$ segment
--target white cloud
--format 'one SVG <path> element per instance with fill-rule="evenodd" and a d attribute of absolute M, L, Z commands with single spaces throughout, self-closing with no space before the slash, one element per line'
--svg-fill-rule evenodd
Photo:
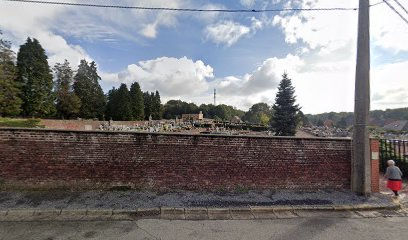
<path fill-rule="evenodd" d="M 357 27 L 357 11 L 327 11 L 313 12 L 303 11 L 292 15 L 285 13 L 274 17 L 272 24 L 281 28 L 285 35 L 286 42 L 290 44 L 303 43 L 309 48 L 312 49 L 322 48 L 322 51 L 331 51 L 342 47 L 348 43 L 352 39 L 356 39 Z M 304 1 L 299 1 L 292 7 L 311 8 L 329 8 L 334 6 L 351 7 L 355 7 L 355 2 L 351 1 L 337 0 L 326 1 L 318 0 L 312 2 L 308 0 L 302 0 Z"/>
<path fill-rule="evenodd" d="M 201 13 L 196 13 L 192 14 L 193 17 L 204 23 L 212 23 L 218 19 L 221 15 L 225 15 L 225 13 L 215 12 L 199 12 Z M 226 7 L 225 6 L 221 4 L 212 3 L 208 3 L 198 7 L 201 9 L 209 10 L 220 9 L 226 9 Z"/>
<path fill-rule="evenodd" d="M 254 5 L 256 0 L 240 0 L 240 2 L 243 6 L 248 7 L 250 7 Z"/>
<path fill-rule="evenodd" d="M 375 109 L 393 108 L 402 107 L 408 107 L 408 85 L 406 80 L 406 76 L 408 76 L 408 61 L 404 61 L 395 63 L 385 64 L 373 69 L 371 76 L 372 108 Z"/>
<path fill-rule="evenodd" d="M 247 74 L 242 77 L 229 76 L 218 80 L 219 82 L 217 88 L 222 93 L 229 96 L 238 95 L 242 97 L 246 97 L 250 95 L 261 93 L 266 91 L 275 90 L 279 83 L 281 79 L 281 75 L 285 72 L 296 72 L 300 70 L 304 63 L 297 56 L 289 55 L 282 59 L 276 58 L 271 58 L 264 61 L 263 64 L 250 74 Z"/>
<path fill-rule="evenodd" d="M 91 59 L 84 49 L 81 46 L 69 44 L 63 37 L 50 31 L 52 21 L 65 11 L 66 8 L 57 6 L 43 6 L 27 4 L 22 4 L 6 2 L 2 2 L 2 7 L 0 10 L 0 14 L 3 18 L 0 22 L 0 29 L 4 30 L 7 38 L 17 45 L 23 44 L 27 37 L 37 38 L 46 51 L 49 58 L 48 60 L 51 67 L 57 62 L 62 62 L 65 58 L 70 62 L 72 66 L 78 65 L 81 58 Z M 17 7 L 19 14 L 15 14 Z"/>
<path fill-rule="evenodd" d="M 205 28 L 204 33 L 206 40 L 209 40 L 217 44 L 224 44 L 230 47 L 237 42 L 243 37 L 253 35 L 258 30 L 264 28 L 264 22 L 254 17 L 250 17 L 251 25 L 247 26 L 240 23 L 229 20 L 220 21 L 216 23 L 210 25 Z"/>
<path fill-rule="evenodd" d="M 207 40 L 210 40 L 217 44 L 225 44 L 228 46 L 230 46 L 237 42 L 240 39 L 246 35 L 250 33 L 251 29 L 248 27 L 232 21 L 223 21 L 207 26 L 207 27 L 204 32 Z"/>
<path fill-rule="evenodd" d="M 137 80 L 143 89 L 151 91 L 158 90 L 164 98 L 177 98 L 185 96 L 192 96 L 207 91 L 209 86 L 208 81 L 214 77 L 212 67 L 204 64 L 201 60 L 194 61 L 185 57 L 179 59 L 167 57 L 162 57 L 152 60 L 142 61 L 137 64 L 129 65 L 126 70 L 115 74 L 111 73 L 106 73 L 102 74 L 103 81 L 107 81 L 117 83 L 126 83 L 129 85 Z"/>
<path fill-rule="evenodd" d="M 374 45 L 393 52 L 408 51 L 408 44 L 406 44 L 408 37 L 407 24 L 394 12 L 385 4 L 384 4 L 371 8 L 371 33 Z M 390 4 L 395 5 L 395 7 L 399 12 L 404 13 L 393 1 L 389 1 Z M 403 1 L 399 2 L 404 5 L 407 10 L 408 8 L 408 4 Z"/>

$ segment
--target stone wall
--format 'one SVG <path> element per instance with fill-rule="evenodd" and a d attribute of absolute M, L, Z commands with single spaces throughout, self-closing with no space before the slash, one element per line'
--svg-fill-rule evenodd
<path fill-rule="evenodd" d="M 33 188 L 65 187 L 74 188 L 94 188 L 101 189 L 123 185 L 135 188 L 160 190 L 168 189 L 218 190 L 243 188 L 256 189 L 288 189 L 305 190 L 328 189 L 350 189 L 351 141 L 346 139 L 322 139 L 318 138 L 308 139 L 284 137 L 261 137 L 205 135 L 159 134 L 144 133 L 48 130 L 10 129 L 0 129 L 0 181 L 3 186 Z"/>

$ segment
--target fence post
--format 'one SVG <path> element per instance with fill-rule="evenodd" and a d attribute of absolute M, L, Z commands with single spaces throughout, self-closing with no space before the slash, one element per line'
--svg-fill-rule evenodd
<path fill-rule="evenodd" d="M 370 139 L 370 143 L 371 161 L 371 192 L 376 193 L 380 192 L 379 185 L 379 181 L 380 181 L 379 177 L 380 173 L 379 164 L 379 152 L 380 150 L 379 146 L 380 142 L 379 139 Z"/>

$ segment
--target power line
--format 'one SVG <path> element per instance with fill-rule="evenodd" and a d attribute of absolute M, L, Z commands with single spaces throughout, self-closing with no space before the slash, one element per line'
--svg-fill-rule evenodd
<path fill-rule="evenodd" d="M 34 0 L 4 0 L 2 1 L 14 2 L 39 4 L 58 5 L 72 6 L 83 7 L 111 8 L 126 9 L 147 10 L 160 11 L 172 11 L 195 12 L 216 12 L 239 13 L 256 13 L 269 12 L 308 11 L 355 11 L 359 9 L 357 8 L 336 7 L 330 8 L 294 8 L 260 9 L 208 9 L 186 8 L 179 8 L 157 7 L 149 7 L 135 6 L 113 5 L 91 4 L 81 3 L 59 2 L 48 1 Z"/>
<path fill-rule="evenodd" d="M 408 20 L 397 11 L 390 3 L 385 0 L 382 1 L 385 2 L 388 6 L 392 10 L 398 15 L 400 16 L 402 20 L 406 22 L 408 25 Z"/>
<path fill-rule="evenodd" d="M 376 3 L 370 5 L 370 7 L 372 7 L 385 3 L 382 1 L 380 1 Z"/>
<path fill-rule="evenodd" d="M 394 0 L 405 12 L 406 13 L 408 14 L 408 12 L 406 8 L 397 0 Z"/>

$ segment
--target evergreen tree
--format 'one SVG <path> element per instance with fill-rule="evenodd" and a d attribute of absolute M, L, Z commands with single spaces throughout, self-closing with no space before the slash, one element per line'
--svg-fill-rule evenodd
<path fill-rule="evenodd" d="M 18 83 L 16 81 L 17 75 L 17 71 L 16 67 L 14 63 L 15 59 L 15 53 L 11 49 L 11 42 L 7 41 L 0 38 L 0 116 L 9 116 L 18 115 L 21 111 L 21 107 L 22 101 L 19 96 L 20 95 L 20 91 Z M 2 34 L 0 30 L 0 35 Z"/>
<path fill-rule="evenodd" d="M 150 116 L 152 116 L 152 101 L 150 93 L 147 91 L 143 93 L 144 105 L 145 120 L 149 120 Z"/>
<path fill-rule="evenodd" d="M 80 109 L 81 105 L 81 101 L 78 96 L 74 93 L 72 85 L 73 85 L 73 71 L 70 66 L 69 62 L 66 59 L 63 64 L 57 63 L 54 67 L 55 76 L 56 80 L 55 81 L 56 103 L 57 115 L 64 119 L 68 119 L 72 117 L 78 116 Z"/>
<path fill-rule="evenodd" d="M 18 80 L 21 85 L 23 105 L 23 111 L 25 115 L 30 116 L 43 117 L 50 116 L 55 113 L 55 107 L 54 103 L 55 97 L 53 93 L 53 79 L 45 51 L 42 47 L 37 39 L 28 38 L 25 44 L 21 45 L 18 54 L 17 58 Z"/>
<path fill-rule="evenodd" d="M 276 96 L 275 103 L 272 108 L 274 111 L 274 115 L 271 122 L 271 126 L 276 136 L 293 136 L 296 134 L 297 120 L 297 113 L 300 109 L 299 105 L 295 104 L 296 100 L 295 95 L 295 90 L 291 82 L 286 73 L 282 75 L 283 78 L 280 83 L 278 88 L 278 92 Z"/>
<path fill-rule="evenodd" d="M 116 92 L 116 96 L 114 97 L 114 101 L 116 101 L 115 106 L 116 106 L 115 111 L 116 112 L 114 120 L 125 121 L 133 120 L 132 119 L 132 112 L 130 96 L 129 91 L 126 85 L 122 83 L 119 88 Z"/>
<path fill-rule="evenodd" d="M 81 61 L 78 67 L 78 70 L 74 78 L 74 86 L 73 84 L 75 94 L 81 99 L 80 117 L 88 119 L 96 118 L 103 119 L 106 105 L 106 98 L 101 87 L 99 83 L 100 77 L 97 73 L 97 69 L 95 61 L 89 64 L 86 60 L 81 60 Z"/>
<path fill-rule="evenodd" d="M 152 115 L 153 119 L 158 120 L 162 119 L 163 113 L 164 112 L 163 107 L 161 103 L 160 95 L 158 91 L 156 89 L 156 92 L 151 94 L 152 104 Z"/>
<path fill-rule="evenodd" d="M 112 120 L 116 119 L 116 104 L 117 88 L 116 90 L 114 86 L 108 93 L 107 96 L 106 114 L 107 119 Z"/>
<path fill-rule="evenodd" d="M 143 93 L 141 90 L 140 85 L 136 82 L 135 82 L 131 85 L 130 90 L 130 97 L 132 113 L 132 116 L 134 120 L 144 120 L 145 116 L 144 111 L 144 104 Z"/>

